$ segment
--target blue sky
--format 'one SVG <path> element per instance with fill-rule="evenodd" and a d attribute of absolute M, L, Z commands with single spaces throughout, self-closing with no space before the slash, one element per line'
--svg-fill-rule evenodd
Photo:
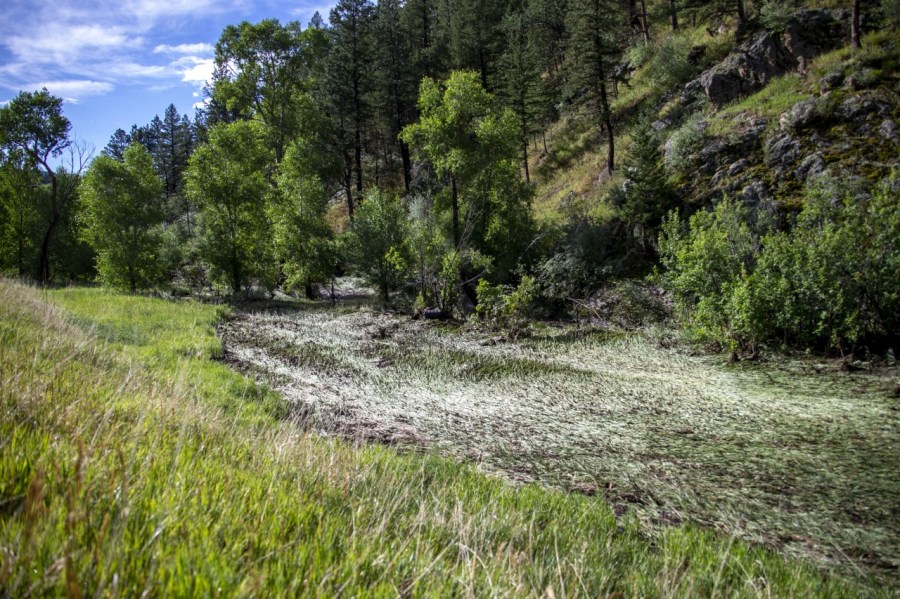
<path fill-rule="evenodd" d="M 30 91 L 46 87 L 53 94 L 64 98 L 64 113 L 72 122 L 75 137 L 94 145 L 98 154 L 116 128 L 129 129 L 132 124 L 146 124 L 158 113 L 161 117 L 168 103 L 174 103 L 180 113 L 194 114 L 194 107 L 203 100 L 202 88 L 212 71 L 213 47 L 225 25 L 274 17 L 284 22 L 297 20 L 305 25 L 317 9 L 326 20 L 330 3 L 326 0 L 298 0 L 293 2 L 237 0 L 69 0 L 45 1 L 6 0 L 0 12 L 0 103 L 6 102 L 22 90 Z"/>

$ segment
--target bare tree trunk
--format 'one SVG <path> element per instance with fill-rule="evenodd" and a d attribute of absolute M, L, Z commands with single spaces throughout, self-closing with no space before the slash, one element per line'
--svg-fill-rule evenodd
<path fill-rule="evenodd" d="M 350 165 L 348 163 L 344 170 L 344 185 L 349 219 L 352 221 L 354 217 L 354 201 L 352 189 L 352 174 Z M 348 159 L 345 152 L 345 163 Z"/>
<path fill-rule="evenodd" d="M 740 27 L 743 28 L 746 24 L 747 19 L 743 0 L 736 0 L 736 6 L 738 19 Z"/>
<path fill-rule="evenodd" d="M 676 0 L 669 0 L 670 18 L 670 23 L 672 32 L 677 31 L 678 27 L 678 16 L 677 11 Z"/>
<path fill-rule="evenodd" d="M 39 269 L 38 278 L 41 286 L 46 286 L 50 281 L 50 251 L 54 234 L 56 230 L 60 216 L 60 212 L 58 204 L 58 180 L 55 174 L 47 168 L 51 183 L 51 210 L 50 221 L 42 242 L 39 260 Z"/>
<path fill-rule="evenodd" d="M 861 49 L 860 17 L 861 5 L 861 0 L 854 0 L 852 7 L 851 26 L 851 41 L 853 49 Z"/>
<path fill-rule="evenodd" d="M 641 8 L 641 19 L 642 33 L 643 39 L 645 43 L 650 43 L 650 38 L 648 16 L 646 5 L 646 0 L 641 0 L 640 4 Z"/>
<path fill-rule="evenodd" d="M 527 137 L 523 144 L 523 161 L 525 174 L 526 182 L 530 183 L 530 176 L 528 160 L 528 148 Z"/>
<path fill-rule="evenodd" d="M 455 175 L 451 174 L 450 177 L 451 181 L 452 217 L 452 222 L 454 246 L 455 249 L 460 249 L 461 236 L 460 235 L 459 210 L 458 189 Z"/>

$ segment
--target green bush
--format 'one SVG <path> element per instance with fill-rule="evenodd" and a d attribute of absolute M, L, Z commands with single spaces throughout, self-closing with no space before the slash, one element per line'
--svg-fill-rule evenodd
<path fill-rule="evenodd" d="M 663 222 L 660 243 L 661 262 L 666 271 L 662 281 L 673 293 L 679 315 L 687 325 L 687 331 L 700 340 L 730 341 L 734 339 L 730 318 L 726 309 L 735 287 L 743 274 L 751 268 L 758 244 L 756 235 L 749 225 L 750 213 L 745 205 L 726 197 L 713 210 L 696 212 L 686 224 L 673 212 Z"/>
<path fill-rule="evenodd" d="M 354 270 L 377 288 L 384 302 L 389 303 L 391 294 L 401 288 L 407 281 L 412 258 L 409 246 L 408 214 L 406 208 L 398 198 L 375 188 L 368 193 L 357 209 L 355 218 L 347 234 L 347 255 Z"/>
<path fill-rule="evenodd" d="M 728 199 L 712 210 L 692 216 L 687 227 L 673 215 L 666 220 L 661 242 L 665 284 L 673 291 L 679 312 L 691 333 L 700 339 L 717 341 L 752 351 L 760 342 L 776 339 L 800 347 L 849 351 L 861 346 L 885 349 L 896 343 L 900 327 L 900 206 L 890 184 L 881 185 L 869 199 L 849 198 L 837 202 L 833 188 L 823 184 L 808 191 L 805 207 L 791 231 L 769 231 L 749 225 L 753 216 L 745 206 Z"/>
<path fill-rule="evenodd" d="M 538 295 L 538 287 L 534 279 L 529 276 L 523 276 L 518 286 L 514 288 L 507 286 L 493 285 L 484 279 L 480 280 L 477 287 L 478 304 L 477 313 L 491 326 L 506 330 L 515 338 L 526 327 Z"/>
<path fill-rule="evenodd" d="M 704 139 L 705 123 L 698 113 L 686 120 L 684 124 L 672 133 L 665 147 L 664 160 L 666 166 L 672 176 L 677 179 L 683 178 L 689 175 L 693 168 L 696 154 L 699 150 Z"/>
<path fill-rule="evenodd" d="M 766 29 L 773 32 L 783 32 L 792 14 L 797 10 L 798 6 L 797 0 L 764 0 L 760 10 L 760 20 Z"/>

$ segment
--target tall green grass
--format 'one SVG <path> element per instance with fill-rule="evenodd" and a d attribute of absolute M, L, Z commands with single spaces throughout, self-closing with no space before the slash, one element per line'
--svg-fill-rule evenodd
<path fill-rule="evenodd" d="M 66 290 L 48 294 L 0 280 L 0 595 L 20 597 L 37 595 L 220 596 L 248 595 L 385 596 L 849 596 L 867 593 L 866 589 L 693 526 L 670 528 L 650 543 L 629 520 L 617 521 L 603 501 L 529 486 L 515 488 L 450 461 L 378 447 L 356 447 L 301 431 L 282 400 L 212 360 L 222 352 L 212 332 L 220 313 L 215 307 L 125 296 L 96 290 Z"/>

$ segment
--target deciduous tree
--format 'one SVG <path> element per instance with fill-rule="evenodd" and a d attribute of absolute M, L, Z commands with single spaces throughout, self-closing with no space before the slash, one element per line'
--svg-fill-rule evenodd
<path fill-rule="evenodd" d="M 163 220 L 163 205 L 164 183 L 157 175 L 151 156 L 142 145 L 136 143 L 126 148 L 121 161 L 109 156 L 101 155 L 91 165 L 82 182 L 82 236 L 96 252 L 98 273 L 101 280 L 109 286 L 127 288 L 132 292 L 152 286 L 160 281 L 164 268 L 160 261 L 161 227 Z"/>

